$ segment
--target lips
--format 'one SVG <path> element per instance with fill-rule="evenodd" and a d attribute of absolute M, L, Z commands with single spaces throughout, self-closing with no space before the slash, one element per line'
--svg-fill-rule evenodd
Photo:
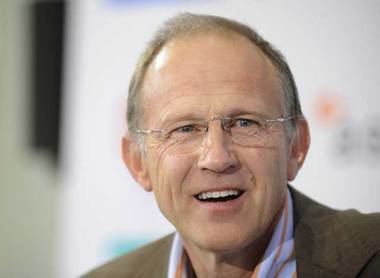
<path fill-rule="evenodd" d="M 233 200 L 238 198 L 243 194 L 243 190 L 232 189 L 228 189 L 226 190 L 220 190 L 216 191 L 216 190 L 211 191 L 207 191 L 201 192 L 195 195 L 194 197 L 198 200 L 202 202 L 225 202 Z"/>

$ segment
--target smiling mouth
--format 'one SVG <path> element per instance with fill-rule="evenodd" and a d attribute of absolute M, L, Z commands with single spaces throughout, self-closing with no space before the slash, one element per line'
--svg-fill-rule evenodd
<path fill-rule="evenodd" d="M 243 193 L 243 191 L 237 190 L 224 190 L 222 191 L 218 191 L 202 192 L 196 195 L 195 196 L 196 199 L 202 202 L 224 202 L 233 200 L 239 198 Z"/>

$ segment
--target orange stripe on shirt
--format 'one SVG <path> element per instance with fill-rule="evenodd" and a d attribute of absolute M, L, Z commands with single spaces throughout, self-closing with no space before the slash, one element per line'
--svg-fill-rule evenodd
<path fill-rule="evenodd" d="M 183 251 L 178 265 L 176 270 L 175 277 L 176 278 L 182 278 L 182 275 L 184 271 L 185 263 L 185 255 L 184 251 Z"/>
<path fill-rule="evenodd" d="M 295 249 L 293 244 L 292 249 L 292 251 L 291 252 L 287 258 L 282 264 L 280 268 L 279 268 L 274 276 L 275 277 L 279 277 L 280 274 L 285 267 L 287 263 L 294 259 L 295 255 Z"/>

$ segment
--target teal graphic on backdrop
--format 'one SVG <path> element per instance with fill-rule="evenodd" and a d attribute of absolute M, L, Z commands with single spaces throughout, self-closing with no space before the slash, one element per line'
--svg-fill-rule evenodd
<path fill-rule="evenodd" d="M 119 256 L 130 252 L 144 245 L 153 240 L 153 238 L 149 237 L 114 237 L 106 242 L 105 245 L 105 255 L 110 258 L 114 258 Z"/>

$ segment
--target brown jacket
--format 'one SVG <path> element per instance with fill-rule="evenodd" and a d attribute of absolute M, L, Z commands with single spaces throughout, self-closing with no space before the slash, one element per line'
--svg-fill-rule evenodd
<path fill-rule="evenodd" d="M 312 200 L 290 187 L 293 200 L 294 213 L 297 277 L 315 278 L 313 277 L 334 278 L 341 277 L 380 278 L 380 214 L 361 214 L 355 210 L 339 211 L 328 208 Z M 167 277 L 167 272 L 169 256 L 173 235 L 169 235 L 138 250 L 123 256 L 83 276 L 85 278 L 162 278 Z"/>

